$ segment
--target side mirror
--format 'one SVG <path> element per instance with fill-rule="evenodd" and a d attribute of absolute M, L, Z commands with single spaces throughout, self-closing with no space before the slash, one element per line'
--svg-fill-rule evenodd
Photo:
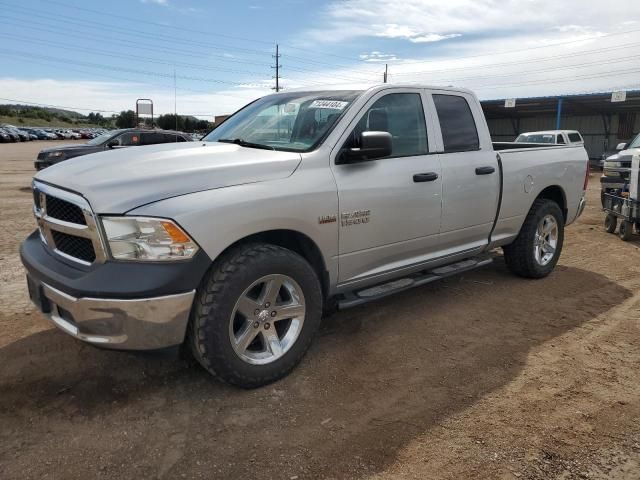
<path fill-rule="evenodd" d="M 108 142 L 107 145 L 108 148 L 113 148 L 119 146 L 119 142 L 116 140 L 112 140 Z"/>
<path fill-rule="evenodd" d="M 360 148 L 352 148 L 346 149 L 343 153 L 343 160 L 339 163 L 345 163 L 358 162 L 372 160 L 390 156 L 392 152 L 392 137 L 390 133 L 381 131 L 366 131 L 361 133 L 360 138 Z"/>
<path fill-rule="evenodd" d="M 627 144 L 623 142 L 621 143 L 620 143 L 616 146 L 616 150 L 618 151 L 625 150 L 627 146 Z"/>

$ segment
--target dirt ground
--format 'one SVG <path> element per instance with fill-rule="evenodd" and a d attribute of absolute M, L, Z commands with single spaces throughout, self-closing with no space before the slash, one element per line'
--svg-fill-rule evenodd
<path fill-rule="evenodd" d="M 587 210 L 577 223 L 567 229 L 565 247 L 557 270 L 545 280 L 529 281 L 511 276 L 500 259 L 488 267 L 329 317 L 303 363 L 288 378 L 262 389 L 243 391 L 221 385 L 201 370 L 173 358 L 105 351 L 81 343 L 56 330 L 30 305 L 18 253 L 19 242 L 34 228 L 29 190 L 33 158 L 45 142 L 0 145 L 0 479 L 50 478 L 145 478 L 304 479 L 308 478 L 431 479 L 495 478 L 500 479 L 640 479 L 640 276 L 640 236 L 627 244 L 604 232 L 598 197 L 598 174 L 592 175 Z"/>

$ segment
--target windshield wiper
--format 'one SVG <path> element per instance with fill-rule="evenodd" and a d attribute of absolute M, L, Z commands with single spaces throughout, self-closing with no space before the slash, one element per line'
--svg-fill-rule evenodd
<path fill-rule="evenodd" d="M 217 142 L 230 143 L 237 144 L 237 145 L 250 148 L 254 148 L 271 150 L 275 150 L 274 147 L 262 144 L 249 142 L 244 140 L 240 138 L 235 138 L 233 139 L 218 139 Z"/>

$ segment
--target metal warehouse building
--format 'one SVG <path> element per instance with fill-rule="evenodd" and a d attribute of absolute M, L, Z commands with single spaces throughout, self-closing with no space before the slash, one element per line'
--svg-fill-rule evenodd
<path fill-rule="evenodd" d="M 487 119 L 493 141 L 513 141 L 520 133 L 532 131 L 565 129 L 578 131 L 582 134 L 589 157 L 597 160 L 606 152 L 612 152 L 618 143 L 630 141 L 640 130 L 640 90 L 626 91 L 626 99 L 620 101 L 624 96 L 614 92 L 546 97 L 517 98 L 513 107 L 513 99 L 506 99 L 481 101 Z"/>

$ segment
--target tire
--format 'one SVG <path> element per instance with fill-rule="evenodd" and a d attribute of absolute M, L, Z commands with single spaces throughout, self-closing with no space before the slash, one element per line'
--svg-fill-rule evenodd
<path fill-rule="evenodd" d="M 615 215 L 611 214 L 607 214 L 605 218 L 605 222 L 604 223 L 606 232 L 611 234 L 615 233 L 617 226 L 617 218 Z"/>
<path fill-rule="evenodd" d="M 506 263 L 511 272 L 521 277 L 538 279 L 548 276 L 556 265 L 561 253 L 564 237 L 564 216 L 558 204 L 551 200 L 543 199 L 537 199 L 533 204 L 516 239 L 509 245 L 503 247 Z M 537 233 L 544 220 L 544 225 L 551 225 L 555 221 L 555 242 L 550 242 L 551 235 L 548 236 L 549 242 L 537 242 Z"/>
<path fill-rule="evenodd" d="M 273 382 L 287 375 L 301 361 L 321 322 L 323 303 L 321 285 L 316 273 L 306 260 L 293 251 L 269 244 L 247 244 L 231 251 L 213 265 L 198 288 L 187 335 L 187 340 L 193 356 L 205 369 L 225 382 L 243 388 L 256 388 Z M 285 307 L 297 309 L 296 317 L 288 319 Z M 274 298 L 272 306 L 267 299 Z"/>
<path fill-rule="evenodd" d="M 619 230 L 619 236 L 621 240 L 626 241 L 630 240 L 632 236 L 633 232 L 633 223 L 630 222 L 626 220 L 624 220 L 620 223 Z"/>

